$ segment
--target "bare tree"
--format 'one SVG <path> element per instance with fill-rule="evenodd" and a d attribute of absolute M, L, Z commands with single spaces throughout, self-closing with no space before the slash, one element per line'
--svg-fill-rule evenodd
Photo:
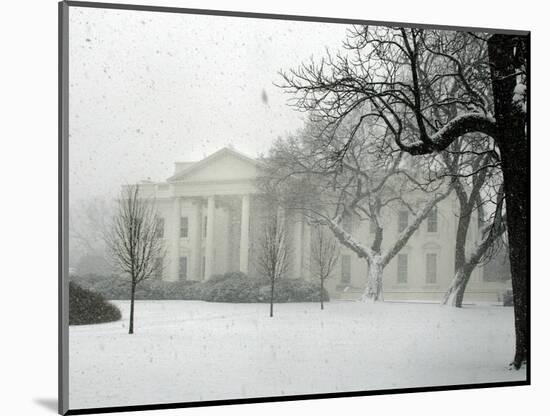
<path fill-rule="evenodd" d="M 365 291 L 362 297 L 363 301 L 383 301 L 382 284 L 383 270 L 404 246 L 437 204 L 448 196 L 451 190 L 446 180 L 430 184 L 429 189 L 420 189 L 414 180 L 414 173 L 404 165 L 401 152 L 391 152 L 389 157 L 380 158 L 381 151 L 377 146 L 385 146 L 384 139 L 376 142 L 355 140 L 349 142 L 347 152 L 336 165 L 332 160 L 331 146 L 338 146 L 348 135 L 339 138 L 325 135 L 322 125 L 319 130 L 310 124 L 311 130 L 306 130 L 297 137 L 276 142 L 266 160 L 266 173 L 262 187 L 265 193 L 280 194 L 285 206 L 302 212 L 311 222 L 326 226 L 340 243 L 367 262 L 368 268 Z M 385 224 L 393 211 L 405 208 L 413 217 L 399 233 L 397 238 L 382 248 Z M 345 224 L 347 218 L 368 222 L 374 229 L 374 238 L 369 246 L 361 242 L 361 237 L 354 234 L 353 230 Z M 372 128 L 371 135 L 383 139 L 384 135 Z"/>
<path fill-rule="evenodd" d="M 485 229 L 492 229 L 489 222 L 502 216 L 490 215 L 490 218 L 483 218 L 483 213 L 489 211 L 494 214 L 496 207 L 502 208 L 502 176 L 500 166 L 500 156 L 494 142 L 488 136 L 478 133 L 469 133 L 458 138 L 444 150 L 432 154 L 431 161 L 432 166 L 427 169 L 428 181 L 439 180 L 441 175 L 441 167 L 438 162 L 443 165 L 444 175 L 452 178 L 451 185 L 457 200 L 459 209 L 455 245 L 454 275 L 448 291 L 445 295 L 442 303 L 450 306 L 461 307 L 465 291 L 471 275 L 476 266 L 488 260 L 498 251 L 500 236 L 506 228 L 496 223 L 497 233 L 476 232 L 473 226 L 474 213 L 478 212 L 478 218 L 485 221 Z M 461 103 L 461 99 L 442 105 L 433 105 L 428 113 L 435 124 L 444 125 L 458 116 Z M 455 82 L 428 82 L 423 85 L 424 95 L 431 97 L 440 97 L 448 95 L 448 91 L 454 92 L 458 88 Z M 436 55 L 431 58 L 418 61 L 418 70 L 424 79 L 428 79 Z M 487 87 L 482 83 L 477 83 L 476 88 L 479 102 L 489 102 Z M 467 253 L 467 235 L 475 235 L 476 242 L 475 253 Z M 478 45 L 473 54 L 477 59 L 483 59 L 485 53 L 479 38 L 475 38 Z M 459 59 L 466 62 L 472 53 L 460 43 Z M 415 126 L 408 126 L 414 136 L 420 135 Z"/>
<path fill-rule="evenodd" d="M 75 241 L 75 245 L 84 251 L 95 252 L 101 249 L 104 242 L 104 230 L 107 228 L 105 212 L 109 212 L 109 207 L 105 200 L 97 198 L 91 198 L 89 199 L 82 199 L 75 202 L 71 207 L 69 214 L 69 219 L 70 225 L 69 236 Z"/>
<path fill-rule="evenodd" d="M 107 219 L 111 216 L 113 209 L 112 205 L 102 198 L 96 198 L 79 199 L 71 205 L 69 211 L 69 240 L 72 265 L 77 267 L 79 273 L 88 273 L 101 274 L 108 273 L 111 268 L 108 263 L 105 241 L 105 232 L 107 228 Z"/>
<path fill-rule="evenodd" d="M 355 26 L 344 43 L 348 53 L 325 57 L 318 63 L 312 62 L 283 75 L 284 82 L 282 86 L 297 97 L 294 103 L 301 111 L 305 110 L 326 121 L 334 132 L 350 114 L 361 106 L 367 109 L 358 122 L 369 119 L 386 124 L 396 145 L 402 150 L 412 155 L 422 155 L 440 152 L 464 135 L 475 132 L 491 137 L 496 143 L 500 156 L 506 202 L 506 220 L 509 240 L 516 334 L 516 348 L 513 364 L 518 370 L 528 359 L 528 330 L 529 266 L 529 146 L 527 138 L 528 119 L 526 110 L 529 84 L 529 34 L 508 35 L 391 27 Z M 457 106 L 457 114 L 441 123 L 432 115 L 450 105 Z M 348 149 L 346 145 L 334 151 L 335 158 L 341 159 Z M 429 85 L 440 84 L 439 93 L 431 95 Z"/>
<path fill-rule="evenodd" d="M 269 280 L 270 284 L 270 317 L 273 317 L 273 309 L 275 285 L 276 281 L 285 275 L 288 269 L 289 263 L 289 254 L 285 234 L 284 220 L 281 208 L 275 212 L 269 214 L 266 219 L 263 232 L 258 245 L 257 259 L 257 263 L 260 270 Z"/>
<path fill-rule="evenodd" d="M 503 206 L 503 190 L 501 186 L 498 193 L 497 207 L 491 219 L 485 222 L 485 225 L 480 232 L 480 237 L 472 251 L 467 257 L 465 254 L 462 264 L 455 268 L 455 275 L 452 280 L 449 288 L 445 294 L 442 303 L 452 306 L 461 307 L 466 287 L 468 283 L 473 270 L 483 259 L 490 251 L 491 248 L 504 233 L 506 229 L 505 219 L 502 214 Z"/>
<path fill-rule="evenodd" d="M 325 228 L 321 226 L 317 226 L 313 228 L 313 235 L 311 247 L 310 270 L 313 275 L 317 276 L 320 283 L 320 301 L 321 309 L 324 310 L 324 305 L 323 298 L 325 282 L 332 274 L 336 266 L 337 266 L 340 254 L 339 244 L 331 234 L 329 234 Z"/>
<path fill-rule="evenodd" d="M 428 155 L 428 168 L 424 170 L 424 179 L 427 183 L 440 180 L 442 176 L 453 178 L 450 183 L 458 205 L 458 221 L 455 238 L 454 274 L 450 286 L 443 299 L 442 304 L 461 308 L 465 291 L 473 270 L 479 265 L 489 260 L 498 251 L 500 238 L 506 228 L 500 224 L 494 224 L 498 232 L 487 233 L 486 230 L 492 229 L 493 220 L 500 220 L 502 215 L 494 215 L 497 208 L 502 210 L 503 204 L 502 174 L 500 168 L 500 157 L 494 142 L 489 138 L 478 133 L 472 133 L 459 138 L 443 151 Z M 457 105 L 449 105 L 434 111 L 433 119 L 442 124 L 457 115 Z M 443 91 L 435 89 L 442 89 L 444 85 L 430 84 L 425 87 L 431 96 L 443 95 Z M 474 253 L 468 253 L 467 237 L 476 239 Z M 479 225 L 483 222 L 485 233 L 473 227 L 476 211 Z M 488 217 L 484 219 L 484 213 L 490 213 Z"/>
<path fill-rule="evenodd" d="M 441 153 L 442 158 L 447 169 L 446 175 L 453 176 L 452 187 L 457 199 L 459 211 L 455 242 L 455 260 L 454 275 L 448 290 L 444 296 L 442 304 L 457 307 L 461 307 L 467 285 L 474 269 L 479 265 L 491 259 L 500 247 L 500 239 L 505 232 L 506 226 L 503 222 L 504 192 L 502 184 L 502 176 L 498 165 L 498 156 L 487 140 L 461 138 L 453 143 L 448 150 Z M 467 235 L 474 236 L 475 246 L 472 251 L 467 253 Z M 479 228 L 476 233 L 474 217 L 476 213 Z"/>
<path fill-rule="evenodd" d="M 131 297 L 129 327 L 129 334 L 134 334 L 134 308 L 136 287 L 142 282 L 158 272 L 158 259 L 162 259 L 165 254 L 164 242 L 160 237 L 162 233 L 161 225 L 153 199 L 141 197 L 138 185 L 131 185 L 123 188 L 117 203 L 117 210 L 106 238 L 108 246 L 118 269 L 130 279 Z"/>

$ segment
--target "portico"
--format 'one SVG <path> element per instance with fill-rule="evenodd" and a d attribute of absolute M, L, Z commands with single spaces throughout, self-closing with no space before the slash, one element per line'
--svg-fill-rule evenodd
<path fill-rule="evenodd" d="M 154 195 L 161 215 L 165 220 L 166 255 L 163 268 L 163 279 L 173 281 L 184 279 L 202 280 L 210 278 L 214 274 L 238 270 L 248 275 L 250 268 L 250 255 L 251 243 L 250 232 L 252 207 L 251 202 L 257 192 L 258 162 L 228 148 L 224 148 L 199 162 L 192 163 L 176 164 L 176 173 L 164 183 L 141 183 L 144 194 Z"/>
<path fill-rule="evenodd" d="M 182 263 L 180 260 L 183 254 L 189 253 L 192 275 L 199 279 L 207 279 L 217 272 L 215 267 L 217 254 L 228 267 L 231 262 L 227 257 L 232 253 L 218 253 L 216 241 L 228 236 L 232 241 L 226 245 L 227 251 L 231 250 L 230 245 L 238 236 L 238 270 L 246 274 L 249 270 L 250 232 L 250 194 L 243 195 L 209 195 L 188 197 L 178 196 L 173 198 L 172 217 L 170 223 L 173 224 L 169 262 L 170 266 L 169 279 L 173 281 L 180 280 Z M 234 210 L 236 204 L 239 210 L 238 216 L 240 220 L 239 235 L 231 234 L 232 229 L 229 224 L 221 228 L 215 225 L 222 222 L 216 217 L 220 210 Z M 192 201 L 192 220 L 188 220 L 192 239 L 185 238 L 182 234 L 181 225 L 182 218 L 188 218 L 182 210 L 182 201 Z M 231 198 L 233 203 L 222 206 L 221 201 Z M 234 217 L 233 212 L 226 212 L 228 218 Z M 219 235 L 215 234 L 217 229 Z M 234 203 L 239 200 L 239 204 Z"/>

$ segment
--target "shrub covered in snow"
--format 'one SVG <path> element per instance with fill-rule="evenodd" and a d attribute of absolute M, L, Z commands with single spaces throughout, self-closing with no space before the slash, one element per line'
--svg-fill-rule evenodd
<path fill-rule="evenodd" d="M 185 280 L 173 282 L 168 282 L 160 280 L 155 280 L 150 282 L 144 281 L 149 284 L 143 286 L 141 295 L 136 299 L 141 299 L 146 300 L 151 299 L 174 300 L 194 300 L 198 299 L 200 286 L 199 282 Z"/>
<path fill-rule="evenodd" d="M 227 273 L 213 275 L 208 281 L 210 284 L 221 282 L 230 279 L 248 279 L 247 275 L 245 273 L 241 272 L 225 272 Z"/>
<path fill-rule="evenodd" d="M 80 287 L 75 282 L 69 282 L 69 325 L 78 325 L 102 323 L 116 321 L 121 319 L 121 314 L 119 309 L 114 305 L 110 303 L 101 295 Z"/>
<path fill-rule="evenodd" d="M 71 280 L 83 288 L 87 289 L 102 295 L 107 299 L 112 300 L 121 300 L 129 299 L 130 295 L 130 285 L 128 281 L 111 276 L 91 275 L 87 275 L 85 276 L 71 276 Z"/>
<path fill-rule="evenodd" d="M 198 283 L 194 281 L 186 281 L 168 282 L 155 279 L 143 281 L 137 286 L 135 300 L 169 300 L 173 299 L 190 300 L 198 299 L 198 293 L 195 287 Z M 128 300 L 130 297 L 130 281 L 114 276 L 105 276 L 89 275 L 80 277 L 74 276 L 70 278 L 82 287 L 93 291 L 102 295 L 107 299 L 112 300 Z"/>
<path fill-rule="evenodd" d="M 203 282 L 201 286 L 201 300 L 215 302 L 232 302 L 245 303 L 270 302 L 270 284 L 268 280 L 264 279 L 251 278 L 242 273 L 228 273 L 223 276 Z M 320 290 L 319 285 L 300 279 L 290 279 L 282 278 L 276 280 L 275 284 L 274 299 L 275 303 L 294 302 L 316 302 L 320 300 Z M 326 289 L 323 294 L 323 300 L 330 300 Z"/>
<path fill-rule="evenodd" d="M 274 301 L 278 303 L 291 302 L 316 302 L 320 301 L 320 287 L 317 282 L 313 283 L 307 281 L 303 279 L 279 279 L 275 284 Z M 328 292 L 323 289 L 323 301 L 328 301 L 329 299 Z M 265 301 L 269 301 L 267 297 Z"/>
<path fill-rule="evenodd" d="M 513 294 L 512 290 L 507 290 L 503 295 L 502 300 L 503 298 L 503 306 L 507 306 L 508 307 L 513 306 Z"/>
<path fill-rule="evenodd" d="M 268 280 L 249 277 L 241 272 L 230 272 L 213 276 L 208 280 L 201 282 L 186 280 L 174 282 L 169 282 L 156 279 L 146 280 L 139 284 L 136 289 L 136 300 L 202 300 L 212 302 L 223 302 L 246 303 L 269 302 L 270 294 L 270 284 Z M 276 303 L 291 302 L 318 302 L 320 290 L 318 282 L 311 282 L 301 279 L 290 279 L 282 278 L 276 280 L 274 297 Z M 102 295 L 107 299 L 114 300 L 127 300 L 130 296 L 130 286 L 128 281 L 115 277 L 103 277 L 90 275 L 85 277 L 72 277 L 73 281 L 85 288 Z M 329 296 L 325 289 L 323 300 L 328 302 Z"/>
<path fill-rule="evenodd" d="M 249 278 L 244 275 L 234 275 L 232 276 L 227 276 L 224 279 L 208 280 L 202 283 L 200 291 L 200 299 L 205 301 L 216 302 L 231 302 L 246 303 L 259 301 L 259 295 L 260 282 L 256 279 Z"/>

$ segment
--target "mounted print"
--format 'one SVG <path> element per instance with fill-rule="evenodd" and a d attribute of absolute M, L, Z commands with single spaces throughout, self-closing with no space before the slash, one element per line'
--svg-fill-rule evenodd
<path fill-rule="evenodd" d="M 530 251 L 529 32 L 400 23 L 216 11 L 68 1 L 60 3 L 60 413 L 69 414 L 456 389 L 530 384 Z"/>

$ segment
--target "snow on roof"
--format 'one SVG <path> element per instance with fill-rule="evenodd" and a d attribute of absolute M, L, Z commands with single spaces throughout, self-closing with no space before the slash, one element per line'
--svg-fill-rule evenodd
<path fill-rule="evenodd" d="M 175 174 L 167 179 L 168 182 L 177 180 L 182 178 L 186 175 L 200 168 L 216 159 L 217 159 L 226 155 L 232 155 L 237 157 L 247 162 L 251 163 L 255 165 L 259 165 L 261 163 L 259 161 L 244 154 L 235 150 L 234 148 L 224 147 L 203 159 L 197 162 L 176 162 L 176 170 Z M 178 170 L 178 164 L 182 168 Z"/>

